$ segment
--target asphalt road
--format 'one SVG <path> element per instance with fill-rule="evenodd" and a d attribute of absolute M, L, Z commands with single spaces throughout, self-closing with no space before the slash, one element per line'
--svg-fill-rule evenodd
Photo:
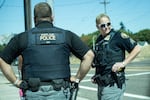
<path fill-rule="evenodd" d="M 143 61 L 134 62 L 128 65 L 126 69 L 126 90 L 124 94 L 124 100 L 150 100 L 150 60 L 141 60 Z M 80 84 L 80 88 L 78 92 L 78 96 L 77 100 L 97 100 L 97 86 L 96 84 L 92 84 L 90 80 L 91 78 L 94 74 L 94 69 L 91 69 L 90 71 L 84 79 Z M 75 65 L 71 65 L 71 70 L 73 76 L 77 71 L 79 65 L 77 64 L 73 64 Z M 13 66 L 14 69 L 16 74 L 18 74 L 17 67 L 15 66 Z"/>
<path fill-rule="evenodd" d="M 124 94 L 124 100 L 150 100 L 150 60 L 144 60 L 142 61 L 134 62 L 128 65 L 126 69 L 126 90 Z M 78 96 L 84 98 L 86 99 L 84 100 L 97 100 L 97 85 L 91 83 L 90 79 L 93 75 L 94 73 L 94 69 L 92 69 L 80 84 L 80 89 L 78 93 Z M 79 65 L 72 65 L 72 72 L 75 73 L 77 69 L 76 67 Z"/>

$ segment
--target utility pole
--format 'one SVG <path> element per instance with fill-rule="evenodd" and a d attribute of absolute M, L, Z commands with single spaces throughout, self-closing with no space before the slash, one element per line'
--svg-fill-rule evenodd
<path fill-rule="evenodd" d="M 32 27 L 31 21 L 32 23 L 31 18 L 31 1 L 29 0 L 24 0 L 24 15 L 25 27 L 25 31 L 30 30 Z"/>
<path fill-rule="evenodd" d="M 104 1 L 99 3 L 104 4 L 104 10 L 105 12 L 103 13 L 107 14 L 106 7 L 106 5 L 110 3 L 111 2 L 108 2 L 105 0 Z"/>

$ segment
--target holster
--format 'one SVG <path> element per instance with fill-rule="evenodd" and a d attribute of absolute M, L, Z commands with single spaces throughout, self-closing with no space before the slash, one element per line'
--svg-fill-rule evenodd
<path fill-rule="evenodd" d="M 112 74 L 114 81 L 115 79 L 115 83 L 116 83 L 118 88 L 122 89 L 122 84 L 125 83 L 125 77 L 123 72 L 114 72 Z"/>
<path fill-rule="evenodd" d="M 35 92 L 39 90 L 40 83 L 40 79 L 38 78 L 31 78 L 27 81 L 23 80 L 20 85 L 19 88 L 22 89 L 23 93 L 23 97 L 25 94 L 26 90 L 32 90 L 30 91 Z"/>
<path fill-rule="evenodd" d="M 73 82 L 71 82 L 70 92 L 70 96 L 69 100 L 76 100 L 77 98 L 77 96 L 79 88 L 79 83 Z"/>
<path fill-rule="evenodd" d="M 69 82 L 63 79 L 55 79 L 57 80 L 52 80 L 52 83 L 54 90 L 58 91 L 61 90 L 62 87 L 65 89 L 69 87 Z"/>

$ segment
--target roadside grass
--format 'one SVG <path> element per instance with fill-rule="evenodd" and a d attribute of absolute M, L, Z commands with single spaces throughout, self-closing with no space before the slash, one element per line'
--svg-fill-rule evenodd
<path fill-rule="evenodd" d="M 76 57 L 73 55 L 70 57 L 70 64 L 80 64 L 80 60 Z"/>
<path fill-rule="evenodd" d="M 146 45 L 148 46 L 141 46 L 141 51 L 135 59 L 134 61 L 139 61 L 143 60 L 148 59 L 150 60 L 150 45 Z"/>
<path fill-rule="evenodd" d="M 148 46 L 141 47 L 141 54 L 140 52 L 139 56 L 144 57 L 150 57 L 150 45 L 146 45 Z"/>

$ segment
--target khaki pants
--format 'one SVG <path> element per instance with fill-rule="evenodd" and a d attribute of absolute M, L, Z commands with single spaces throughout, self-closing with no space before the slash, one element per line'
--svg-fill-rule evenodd
<path fill-rule="evenodd" d="M 118 88 L 116 84 L 113 85 L 115 86 L 111 86 L 110 88 L 110 86 L 104 87 L 98 86 L 98 100 L 123 100 L 123 95 L 125 91 L 126 86 L 125 82 L 122 86 L 122 89 Z"/>

